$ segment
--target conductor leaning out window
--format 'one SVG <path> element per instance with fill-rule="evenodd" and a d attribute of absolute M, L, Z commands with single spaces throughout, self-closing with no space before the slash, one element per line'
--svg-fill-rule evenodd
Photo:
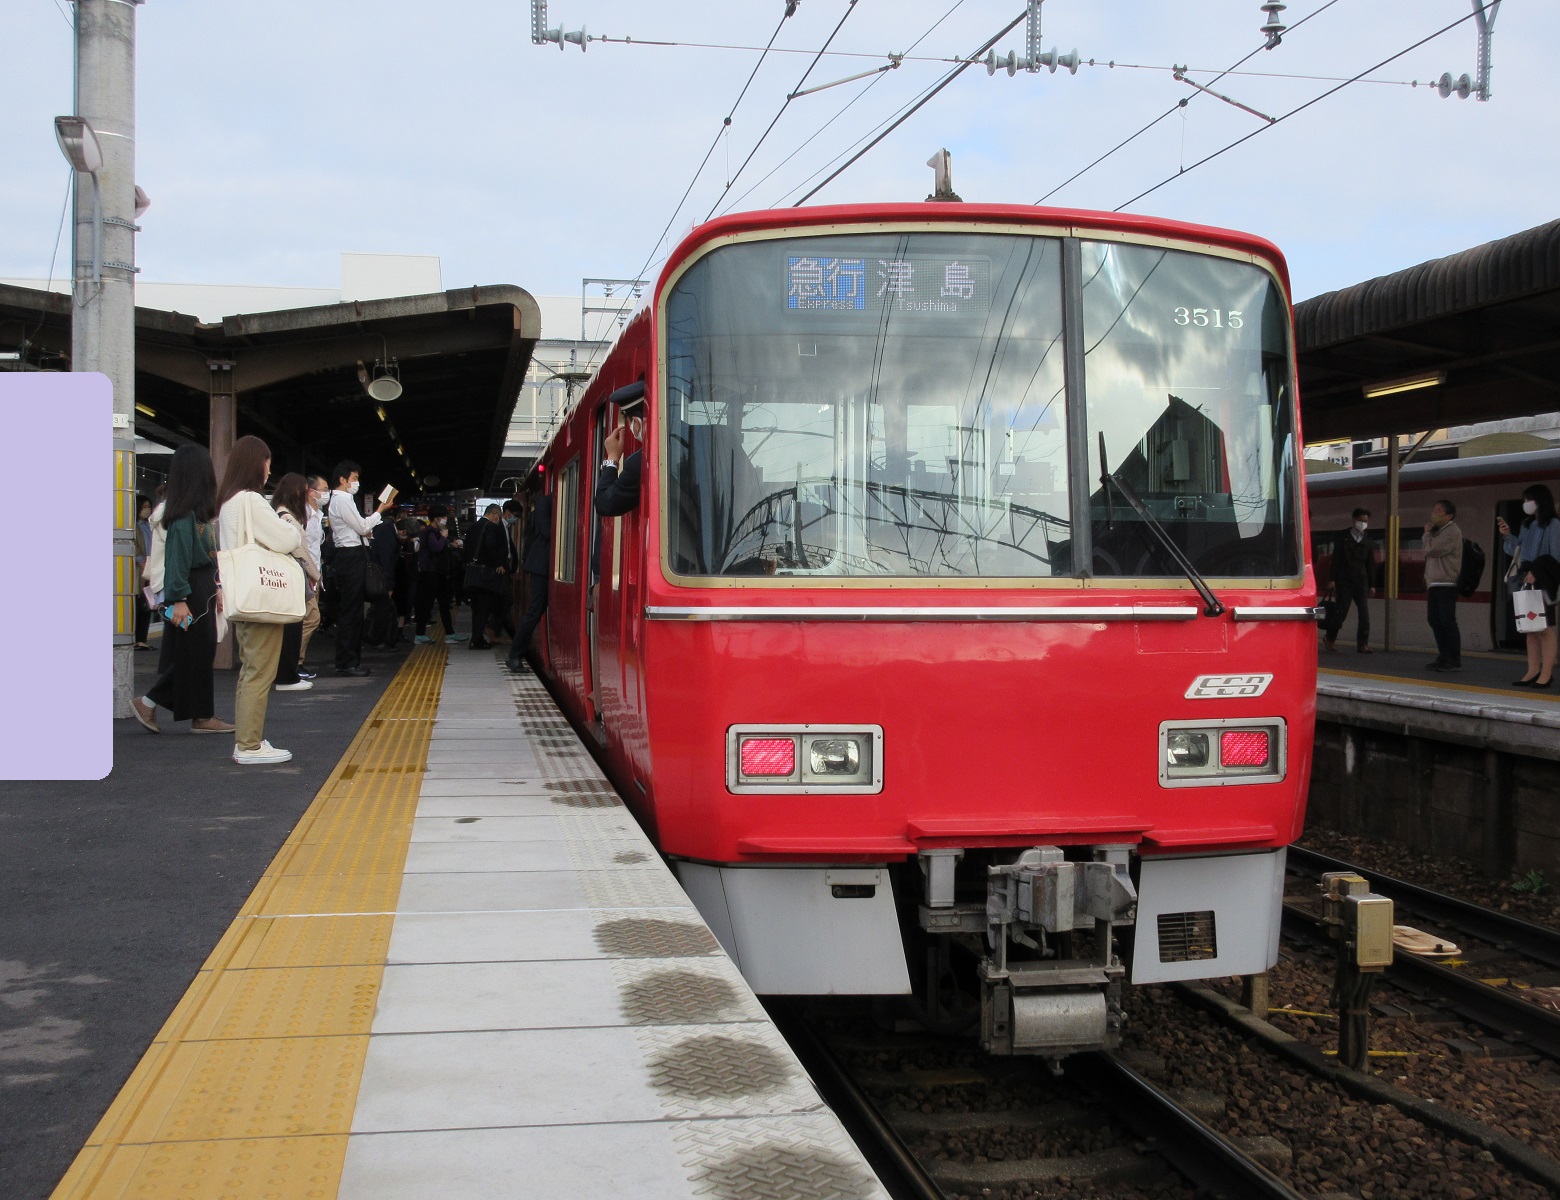
<path fill-rule="evenodd" d="M 604 444 L 605 458 L 594 497 L 595 512 L 602 517 L 623 516 L 639 506 L 642 463 L 642 452 L 638 448 L 624 458 L 626 435 L 631 434 L 636 445 L 642 445 L 644 385 L 642 381 L 615 391 L 607 401 L 621 408 L 619 425 L 609 433 Z"/>
<path fill-rule="evenodd" d="M 626 437 L 631 434 L 637 446 L 642 444 L 644 383 L 640 381 L 617 390 L 608 397 L 608 403 L 620 407 L 619 425 L 606 436 L 603 448 L 605 456 L 593 498 L 593 508 L 598 521 L 594 522 L 591 555 L 591 580 L 593 584 L 600 578 L 601 518 L 624 516 L 639 507 L 643 452 L 637 448 L 625 457 Z"/>

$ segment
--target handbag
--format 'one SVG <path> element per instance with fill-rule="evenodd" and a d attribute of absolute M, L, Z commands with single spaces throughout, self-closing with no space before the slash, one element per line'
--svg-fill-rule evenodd
<path fill-rule="evenodd" d="M 507 584 L 504 576 L 500 574 L 496 568 L 482 564 L 475 560 L 479 556 L 487 538 L 490 534 L 489 523 L 483 520 L 479 527 L 475 543 L 471 548 L 472 560 L 466 563 L 464 575 L 464 585 L 467 590 L 478 589 L 501 596 L 507 595 Z"/>
<path fill-rule="evenodd" d="M 1548 626 L 1544 593 L 1536 587 L 1529 587 L 1511 593 L 1515 614 L 1516 632 L 1523 633 L 1543 632 Z"/>
<path fill-rule="evenodd" d="M 306 608 L 303 568 L 292 556 L 265 548 L 254 541 L 250 524 L 249 502 L 244 501 L 244 542 L 230 549 L 218 550 L 218 574 L 223 588 L 223 611 L 228 619 L 271 624 L 286 624 L 303 619 Z"/>
<path fill-rule="evenodd" d="M 366 566 L 364 581 L 364 594 L 366 599 L 371 601 L 380 599 L 386 596 L 389 590 L 383 570 L 379 564 L 371 559 Z"/>

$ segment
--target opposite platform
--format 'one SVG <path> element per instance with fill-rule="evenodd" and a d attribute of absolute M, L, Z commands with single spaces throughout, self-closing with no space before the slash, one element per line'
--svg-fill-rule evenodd
<path fill-rule="evenodd" d="M 512 677 L 487 654 L 422 647 L 407 664 L 57 1189 L 55 1197 L 350 1197 L 354 1199 L 545 1197 L 576 1188 L 589 1195 L 839 1198 L 884 1195 L 871 1172 L 648 841 L 533 676 Z"/>

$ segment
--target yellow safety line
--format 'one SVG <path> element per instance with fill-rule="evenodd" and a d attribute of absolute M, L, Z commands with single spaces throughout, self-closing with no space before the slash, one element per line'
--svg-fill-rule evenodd
<path fill-rule="evenodd" d="M 53 1193 L 52 1200 L 154 1200 L 180 1196 L 242 1200 L 329 1200 L 336 1197 L 445 667 L 446 647 L 430 645 L 415 647 Z"/>
<path fill-rule="evenodd" d="M 1508 698 L 1525 698 L 1560 702 L 1560 697 L 1543 690 L 1524 691 L 1494 688 L 1444 681 L 1412 678 L 1379 674 L 1328 667 L 1319 667 L 1321 673 L 1332 674 L 1397 684 L 1408 684 L 1452 691 L 1463 691 L 1502 696 Z"/>

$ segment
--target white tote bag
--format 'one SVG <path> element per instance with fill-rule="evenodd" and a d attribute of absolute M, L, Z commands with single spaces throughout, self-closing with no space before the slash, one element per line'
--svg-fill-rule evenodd
<path fill-rule="evenodd" d="M 1514 605 L 1516 630 L 1520 633 L 1541 632 L 1545 630 L 1548 624 L 1545 609 L 1545 594 L 1536 587 L 1512 592 L 1512 600 Z"/>
<path fill-rule="evenodd" d="M 223 596 L 223 611 L 228 620 L 286 624 L 303 619 L 306 608 L 304 573 L 296 558 L 262 547 L 253 540 L 247 500 L 244 506 L 244 543 L 218 553 L 218 567 Z"/>

